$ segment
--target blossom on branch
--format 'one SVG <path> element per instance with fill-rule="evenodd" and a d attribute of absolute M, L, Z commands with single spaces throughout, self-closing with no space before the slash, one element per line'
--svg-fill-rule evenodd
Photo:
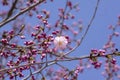
<path fill-rule="evenodd" d="M 57 50 L 60 49 L 65 49 L 67 47 L 68 41 L 65 37 L 66 36 L 58 36 L 54 38 L 54 43 L 55 47 Z"/>

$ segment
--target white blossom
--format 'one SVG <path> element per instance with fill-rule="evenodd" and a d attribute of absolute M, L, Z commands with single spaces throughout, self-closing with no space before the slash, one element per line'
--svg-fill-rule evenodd
<path fill-rule="evenodd" d="M 64 37 L 66 36 L 58 36 L 54 38 L 54 44 L 56 49 L 65 49 L 68 43 L 68 40 Z"/>

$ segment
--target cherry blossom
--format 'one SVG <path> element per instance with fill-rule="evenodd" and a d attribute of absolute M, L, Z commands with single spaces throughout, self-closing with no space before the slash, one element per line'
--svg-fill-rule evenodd
<path fill-rule="evenodd" d="M 60 49 L 65 49 L 67 47 L 68 41 L 65 37 L 66 36 L 58 36 L 54 38 L 54 43 L 55 47 L 57 50 Z"/>

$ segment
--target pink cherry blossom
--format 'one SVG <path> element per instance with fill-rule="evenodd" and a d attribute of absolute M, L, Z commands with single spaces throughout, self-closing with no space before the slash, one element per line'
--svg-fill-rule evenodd
<path fill-rule="evenodd" d="M 57 50 L 60 49 L 65 49 L 67 44 L 68 44 L 68 40 L 64 37 L 66 36 L 58 36 L 54 38 L 54 43 L 55 47 Z"/>

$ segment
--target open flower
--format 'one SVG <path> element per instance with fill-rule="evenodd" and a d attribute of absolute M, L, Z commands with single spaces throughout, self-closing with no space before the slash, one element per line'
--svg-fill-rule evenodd
<path fill-rule="evenodd" d="M 54 44 L 56 49 L 65 49 L 67 44 L 68 44 L 68 40 L 64 37 L 66 36 L 58 36 L 54 38 Z"/>

